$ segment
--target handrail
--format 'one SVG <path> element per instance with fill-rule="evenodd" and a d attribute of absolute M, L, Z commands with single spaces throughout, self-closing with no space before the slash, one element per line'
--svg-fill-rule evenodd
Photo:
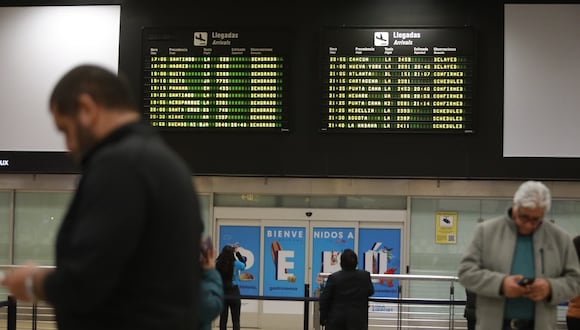
<path fill-rule="evenodd" d="M 440 301 L 442 305 L 444 304 L 449 306 L 449 329 L 453 330 L 455 321 L 455 305 L 465 304 L 465 301 L 456 304 L 454 298 L 455 290 L 454 283 L 459 281 L 457 276 L 433 275 L 423 275 L 401 274 L 371 274 L 371 279 L 388 280 L 413 280 L 436 281 L 440 281 L 449 282 L 449 301 Z M 398 313 L 397 318 L 397 329 L 401 329 L 402 319 L 402 308 L 404 304 L 421 303 L 422 300 L 403 298 L 402 295 L 402 286 L 399 282 L 398 287 L 398 297 L 387 299 L 384 298 L 377 300 L 377 298 L 370 298 L 369 301 L 379 301 L 396 303 L 398 307 L 397 309 Z M 321 273 L 318 275 L 322 278 L 327 278 L 333 273 Z"/>
<path fill-rule="evenodd" d="M 375 279 L 395 279 L 418 280 L 443 281 L 447 281 L 458 282 L 458 276 L 434 275 L 426 275 L 404 274 L 371 274 L 371 278 Z M 0 269 L 4 269 L 19 268 L 25 265 L 0 265 Z M 50 266 L 40 265 L 35 267 L 50 269 L 57 268 L 54 266 Z M 333 273 L 320 273 L 319 276 L 326 278 Z"/>
<path fill-rule="evenodd" d="M 424 275 L 402 274 L 371 274 L 371 279 L 395 279 L 418 280 L 441 281 L 445 281 L 458 282 L 459 278 L 456 276 L 434 275 Z M 319 273 L 320 277 L 327 278 L 333 273 Z"/>
<path fill-rule="evenodd" d="M 0 269 L 8 269 L 17 268 L 21 268 L 26 266 L 26 264 L 13 265 L 1 264 L 0 265 Z M 57 267 L 55 266 L 41 265 L 37 265 L 34 267 L 46 269 L 52 269 Z"/>
<path fill-rule="evenodd" d="M 399 305 L 397 319 L 399 329 L 402 321 L 402 306 L 410 304 L 448 306 L 450 310 L 449 329 L 453 329 L 454 315 L 454 307 L 457 305 L 465 305 L 465 300 L 454 300 L 453 290 L 454 282 L 458 282 L 457 276 L 431 275 L 393 274 L 371 274 L 371 278 L 375 280 L 408 280 L 413 281 L 422 280 L 429 281 L 450 282 L 450 300 L 436 299 L 420 299 L 402 298 L 401 284 L 399 282 L 398 297 L 372 297 L 368 300 L 379 303 L 385 303 L 394 304 Z M 296 301 L 304 303 L 304 329 L 308 328 L 310 312 L 309 311 L 309 304 L 312 302 L 317 302 L 319 297 L 309 297 L 310 289 L 310 284 L 305 283 L 304 297 L 269 296 L 251 295 L 244 295 L 240 296 L 241 299 L 256 300 Z M 14 322 L 14 328 L 7 327 L 7 330 L 15 330 L 16 322 L 16 306 L 14 300 L 14 318 L 9 318 L 9 322 Z M 0 270 L 10 270 L 22 266 L 16 265 L 0 265 Z M 33 329 L 35 329 L 37 315 L 35 303 L 33 306 Z M 329 277 L 332 273 L 321 273 L 320 277 L 325 279 Z M 49 269 L 56 268 L 53 266 L 40 266 L 38 267 Z"/>

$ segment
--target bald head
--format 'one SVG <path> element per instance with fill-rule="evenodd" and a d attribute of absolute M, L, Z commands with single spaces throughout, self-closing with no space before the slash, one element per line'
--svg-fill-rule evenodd
<path fill-rule="evenodd" d="M 62 115 L 73 116 L 78 112 L 79 97 L 84 94 L 90 96 L 94 102 L 105 109 L 116 111 L 131 111 L 138 112 L 132 97 L 129 86 L 126 80 L 107 70 L 101 67 L 90 65 L 82 65 L 74 68 L 65 74 L 59 81 L 54 88 L 50 97 L 50 108 Z"/>

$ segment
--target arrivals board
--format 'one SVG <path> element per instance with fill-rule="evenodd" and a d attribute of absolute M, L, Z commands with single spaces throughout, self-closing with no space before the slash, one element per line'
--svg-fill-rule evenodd
<path fill-rule="evenodd" d="M 320 130 L 324 132 L 375 132 L 416 133 L 420 132 L 441 133 L 474 133 L 474 102 L 475 40 L 473 31 L 467 28 L 336 28 L 323 30 L 322 39 L 323 53 L 322 76 L 323 104 Z"/>
<path fill-rule="evenodd" d="M 285 132 L 289 131 L 287 74 L 289 67 L 290 39 L 287 32 L 270 29 L 256 31 L 235 29 L 179 28 L 144 28 L 143 33 L 143 59 L 142 63 L 143 81 L 143 103 L 145 116 L 153 126 L 166 130 L 183 130 L 254 131 Z"/>

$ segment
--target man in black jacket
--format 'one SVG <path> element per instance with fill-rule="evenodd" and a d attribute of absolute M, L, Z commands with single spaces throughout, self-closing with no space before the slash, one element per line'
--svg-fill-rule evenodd
<path fill-rule="evenodd" d="M 56 245 L 56 268 L 48 269 L 31 266 L 19 268 L 8 274 L 2 283 L 17 299 L 28 301 L 45 300 L 54 307 L 59 330 L 190 330 L 197 327 L 198 296 L 200 271 L 199 258 L 200 254 L 199 245 L 202 227 L 198 205 L 189 169 L 164 143 L 158 135 L 146 122 L 142 122 L 137 108 L 132 102 L 127 84 L 113 73 L 98 67 L 85 65 L 70 70 L 56 85 L 50 99 L 50 108 L 57 128 L 64 133 L 70 154 L 81 165 L 82 175 L 75 195 L 59 230 Z"/>
<path fill-rule="evenodd" d="M 357 330 L 368 329 L 368 298 L 374 294 L 374 287 L 370 277 L 370 273 L 363 270 L 356 270 L 358 262 L 356 253 L 353 250 L 347 249 L 342 252 L 340 259 L 341 270 L 330 275 L 319 299 L 320 307 L 320 316 L 321 324 L 326 326 L 326 330 Z"/>

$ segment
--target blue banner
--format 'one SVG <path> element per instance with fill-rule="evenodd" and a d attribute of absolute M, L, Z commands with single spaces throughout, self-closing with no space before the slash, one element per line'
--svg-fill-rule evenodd
<path fill-rule="evenodd" d="M 354 250 L 354 228 L 338 228 L 316 227 L 313 229 L 312 244 L 312 270 L 311 295 L 316 295 L 316 291 L 320 289 L 323 279 L 318 276 L 319 273 L 332 273 L 341 270 L 340 263 L 340 254 L 345 249 L 350 249 Z"/>
<path fill-rule="evenodd" d="M 400 267 L 401 253 L 400 249 L 401 239 L 401 229 L 359 229 L 359 246 L 358 251 L 359 269 L 364 269 L 368 271 L 372 274 L 400 274 Z M 374 297 L 398 297 L 398 280 L 373 280 L 375 289 Z"/>
<path fill-rule="evenodd" d="M 256 226 L 220 226 L 219 232 L 220 234 L 219 241 L 220 251 L 226 245 L 238 245 L 238 251 L 247 258 L 246 263 L 246 269 L 242 271 L 239 277 L 240 281 L 240 293 L 243 295 L 259 295 L 260 271 L 260 227 Z"/>
<path fill-rule="evenodd" d="M 303 227 L 264 227 L 264 273 L 263 286 L 264 290 L 263 295 L 268 296 L 301 297 L 304 295 L 305 271 L 305 245 L 306 229 Z"/>

